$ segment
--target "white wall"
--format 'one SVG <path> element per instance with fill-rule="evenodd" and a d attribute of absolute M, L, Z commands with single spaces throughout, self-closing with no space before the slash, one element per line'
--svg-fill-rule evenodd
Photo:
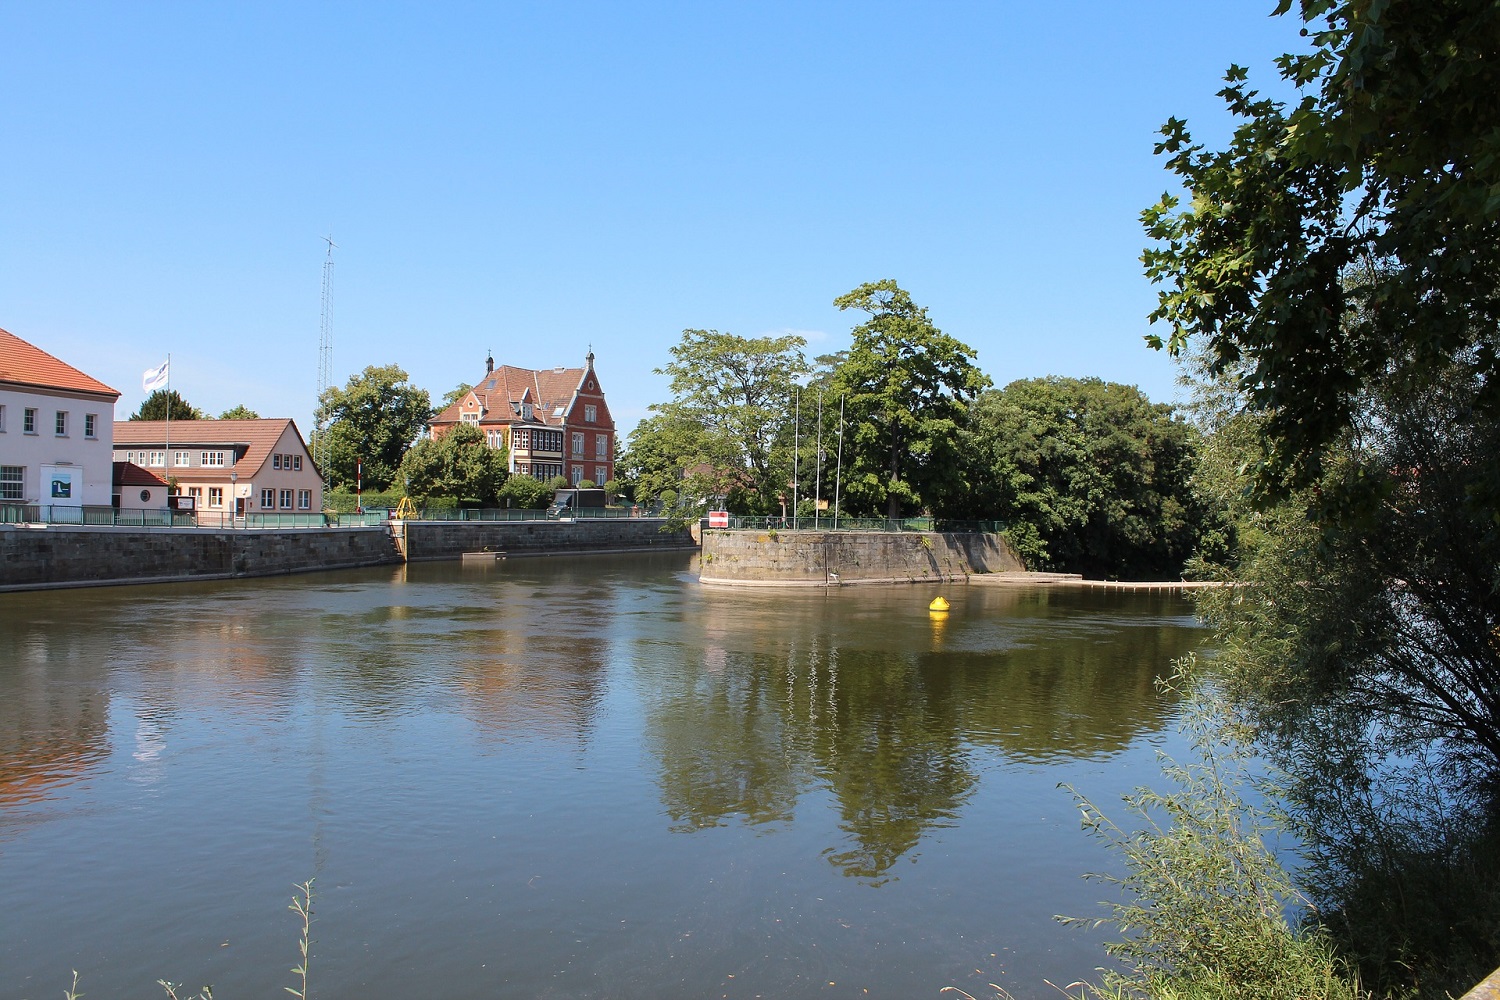
<path fill-rule="evenodd" d="M 0 431 L 0 465 L 24 467 L 23 502 L 73 506 L 110 506 L 112 497 L 112 446 L 114 401 L 106 398 L 0 386 L 0 407 L 4 407 L 3 427 Z M 80 486 L 71 497 L 52 498 L 50 485 L 42 482 L 43 466 L 80 470 L 74 478 Z M 27 434 L 23 428 L 26 408 L 36 409 L 35 433 Z M 56 413 L 67 412 L 66 435 L 56 435 Z M 86 415 L 94 414 L 94 438 L 85 437 Z"/>

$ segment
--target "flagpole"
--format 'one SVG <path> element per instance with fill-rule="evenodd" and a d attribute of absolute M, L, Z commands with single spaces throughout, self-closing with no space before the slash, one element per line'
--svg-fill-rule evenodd
<path fill-rule="evenodd" d="M 170 472 L 171 468 L 170 433 L 171 390 L 170 373 L 170 353 L 168 353 L 166 367 L 166 421 L 164 433 L 164 478 L 167 482 L 168 490 L 167 497 L 171 496 Z M 170 508 L 170 499 L 167 504 Z"/>
<path fill-rule="evenodd" d="M 841 503 L 841 478 L 842 452 L 844 432 L 844 395 L 840 397 L 840 414 L 838 438 L 838 453 L 835 490 L 834 529 L 837 532 Z"/>

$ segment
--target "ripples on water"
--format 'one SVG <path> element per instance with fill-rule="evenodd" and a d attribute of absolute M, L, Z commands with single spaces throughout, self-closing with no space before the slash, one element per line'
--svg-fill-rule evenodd
<path fill-rule="evenodd" d="M 317 876 L 313 991 L 323 997 L 574 997 L 933 996 L 950 983 L 981 997 L 993 981 L 1026 998 L 1087 974 L 1103 960 L 1098 941 L 1054 924 L 1054 912 L 1091 913 L 1101 890 L 1078 877 L 1111 863 L 1081 832 L 1063 780 L 1103 801 L 1154 776 L 1153 750 L 1170 745 L 1175 706 L 1159 699 L 1153 680 L 1201 638 L 1185 603 L 1170 597 L 971 587 L 905 587 L 776 592 L 701 589 L 685 556 L 507 561 L 482 572 L 449 564 L 229 583 L 0 596 L 0 905 L 10 917 L 0 925 L 0 998 L 51 995 L 77 967 L 94 995 L 141 995 L 158 978 L 215 984 L 218 996 L 275 995 L 288 980 L 296 929 L 283 912 L 293 882 Z M 925 605 L 940 590 L 954 605 L 946 621 L 930 618 Z"/>

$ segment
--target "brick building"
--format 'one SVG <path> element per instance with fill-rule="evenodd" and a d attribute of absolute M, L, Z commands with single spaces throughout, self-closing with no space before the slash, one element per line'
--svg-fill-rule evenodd
<path fill-rule="evenodd" d="M 429 420 L 428 433 L 434 440 L 461 424 L 471 424 L 483 432 L 489 446 L 508 448 L 510 472 L 543 480 L 561 476 L 574 485 L 586 480 L 600 486 L 614 478 L 615 426 L 594 368 L 594 354 L 588 353 L 584 368 L 523 369 L 511 366 L 495 367 L 493 358 L 487 358 L 487 374 L 466 395 Z"/>

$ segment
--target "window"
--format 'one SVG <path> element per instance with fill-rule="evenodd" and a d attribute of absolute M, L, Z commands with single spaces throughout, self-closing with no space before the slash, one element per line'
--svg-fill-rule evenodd
<path fill-rule="evenodd" d="M 480 419 L 480 415 L 478 411 L 469 411 L 460 414 L 461 423 L 478 425 Z"/>
<path fill-rule="evenodd" d="M 261 490 L 260 499 L 260 504 L 263 509 L 274 509 L 275 505 L 275 492 L 273 489 L 265 488 Z"/>
<path fill-rule="evenodd" d="M 571 471 L 572 481 L 573 486 L 577 487 L 582 480 L 583 470 L 582 466 L 574 466 Z"/>
<path fill-rule="evenodd" d="M 591 405 L 585 405 L 585 417 L 584 415 L 585 422 L 590 423 L 596 422 L 597 416 L 597 406 L 589 404 Z"/>
<path fill-rule="evenodd" d="M 311 510 L 311 490 L 304 489 L 297 492 L 297 507 L 301 510 Z"/>
<path fill-rule="evenodd" d="M 23 410 L 23 433 L 28 434 L 37 434 L 36 421 L 37 409 L 28 407 Z"/>
<path fill-rule="evenodd" d="M 279 492 L 279 506 L 283 509 L 292 509 L 294 491 L 291 489 L 281 489 Z"/>
<path fill-rule="evenodd" d="M 513 435 L 516 449 L 530 449 L 530 430 L 516 430 Z"/>
<path fill-rule="evenodd" d="M 68 411 L 56 411 L 55 418 L 55 436 L 62 437 L 67 436 Z"/>
<path fill-rule="evenodd" d="M 208 492 L 208 505 L 212 508 L 222 508 L 223 504 L 223 487 L 209 487 Z"/>
<path fill-rule="evenodd" d="M 85 424 L 84 433 L 86 438 L 94 440 L 97 436 L 97 415 L 92 413 L 85 416 Z"/>
<path fill-rule="evenodd" d="M 600 465 L 595 467 L 595 480 L 596 486 L 602 487 L 608 478 L 608 470 L 607 466 Z"/>
<path fill-rule="evenodd" d="M 152 451 L 150 454 L 150 466 L 155 467 L 165 467 L 165 452 Z"/>
<path fill-rule="evenodd" d="M 200 464 L 205 467 L 223 467 L 225 464 L 225 452 L 221 451 L 206 451 L 201 453 L 200 458 Z"/>
<path fill-rule="evenodd" d="M 584 433 L 575 431 L 572 435 L 572 455 L 582 457 L 584 450 Z"/>
<path fill-rule="evenodd" d="M 0 403 L 0 433 L 5 432 L 5 406 Z"/>
<path fill-rule="evenodd" d="M 201 506 L 204 494 L 204 488 L 200 486 L 187 487 L 187 494 L 195 499 L 195 507 Z"/>
<path fill-rule="evenodd" d="M 273 470 L 279 470 L 282 468 L 282 455 L 278 453 L 273 455 Z"/>
<path fill-rule="evenodd" d="M 15 466 L 0 466 L 0 500 L 19 501 L 23 499 L 25 467 Z"/>
<path fill-rule="evenodd" d="M 294 471 L 301 471 L 302 467 L 302 455 L 296 455 L 292 457 Z"/>
<path fill-rule="evenodd" d="M 186 467 L 190 466 L 190 453 L 185 451 L 179 451 L 174 453 L 174 464 L 178 467 Z"/>
<path fill-rule="evenodd" d="M 608 435 L 601 434 L 596 436 L 596 458 L 602 460 L 608 456 Z"/>

